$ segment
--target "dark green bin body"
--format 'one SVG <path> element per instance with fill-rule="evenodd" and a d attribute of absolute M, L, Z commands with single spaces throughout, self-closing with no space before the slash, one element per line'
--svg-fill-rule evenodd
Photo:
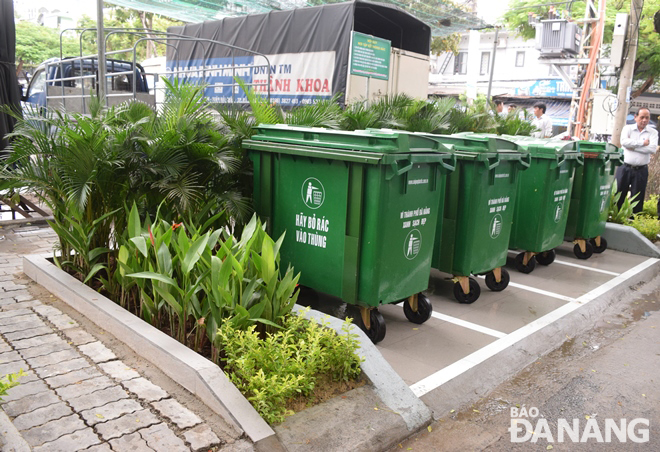
<path fill-rule="evenodd" d="M 444 199 L 444 216 L 436 231 L 436 243 L 433 250 L 432 267 L 457 276 L 468 276 L 472 274 L 482 274 L 505 265 L 506 261 L 518 187 L 519 172 L 529 167 L 529 155 L 516 143 L 504 139 L 473 134 L 457 134 L 449 136 L 428 134 L 420 134 L 437 140 L 441 143 L 452 147 L 456 158 L 456 170 L 447 176 L 447 187 Z"/>
<path fill-rule="evenodd" d="M 257 135 L 243 143 L 254 165 L 254 196 L 255 210 L 268 225 L 269 231 L 275 238 L 286 232 L 286 237 L 280 250 L 282 266 L 293 265 L 301 274 L 300 284 L 341 298 L 348 303 L 369 307 L 398 301 L 427 289 L 435 231 L 442 206 L 446 174 L 453 170 L 453 155 L 435 141 L 404 133 L 365 131 L 345 132 L 314 128 L 279 126 L 259 126 Z"/>
<path fill-rule="evenodd" d="M 510 239 L 510 248 L 539 253 L 550 250 L 563 243 L 569 212 L 575 168 L 582 165 L 582 155 L 577 150 L 577 143 L 572 141 L 563 141 L 540 139 L 530 139 L 526 137 L 508 137 L 529 151 L 531 158 L 530 167 L 520 175 L 517 200 L 515 204 L 513 226 Z"/>
<path fill-rule="evenodd" d="M 612 185 L 616 167 L 622 164 L 622 155 L 616 147 L 608 143 L 600 142 L 578 141 L 577 145 L 584 158 L 584 165 L 576 169 L 565 236 L 570 239 L 589 239 L 601 236 L 605 229 L 609 208 Z"/>

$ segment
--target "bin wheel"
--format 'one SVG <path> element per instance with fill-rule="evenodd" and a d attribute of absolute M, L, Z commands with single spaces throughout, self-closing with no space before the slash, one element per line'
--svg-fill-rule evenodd
<path fill-rule="evenodd" d="M 424 294 L 420 293 L 417 296 L 417 312 L 414 312 L 410 306 L 410 303 L 406 300 L 404 303 L 404 313 L 407 319 L 411 322 L 417 324 L 421 324 L 425 322 L 430 318 L 433 311 L 432 304 Z"/>
<path fill-rule="evenodd" d="M 467 294 L 464 293 L 460 283 L 456 282 L 454 285 L 454 298 L 461 303 L 466 304 L 470 304 L 474 302 L 479 298 L 481 290 L 479 285 L 477 281 L 473 278 L 469 278 L 469 293 Z"/>
<path fill-rule="evenodd" d="M 383 340 L 386 334 L 386 326 L 385 321 L 381 313 L 376 309 L 370 309 L 370 327 L 371 328 L 367 329 L 363 322 L 360 322 L 360 326 L 370 340 L 375 344 Z"/>
<path fill-rule="evenodd" d="M 556 253 L 554 249 L 552 249 L 547 251 L 540 253 L 535 256 L 537 263 L 547 266 L 553 263 L 556 257 Z"/>
<path fill-rule="evenodd" d="M 500 269 L 501 273 L 500 282 L 497 282 L 494 274 L 492 271 L 487 274 L 485 278 L 485 282 L 488 288 L 492 291 L 498 292 L 504 290 L 508 285 L 510 281 L 510 276 L 507 270 L 503 268 Z"/>
<path fill-rule="evenodd" d="M 587 241 L 586 243 L 585 241 L 585 252 L 583 253 L 580 248 L 579 244 L 574 245 L 574 253 L 578 259 L 588 259 L 593 255 L 594 249 L 591 243 Z"/>
<path fill-rule="evenodd" d="M 523 263 L 525 253 L 519 253 L 515 258 L 515 265 L 517 270 L 523 273 L 527 274 L 531 273 L 534 269 L 536 264 L 536 257 L 534 256 L 529 259 L 526 266 Z"/>
<path fill-rule="evenodd" d="M 607 249 L 607 241 L 602 236 L 600 239 L 600 246 L 597 246 L 596 243 L 595 238 L 590 239 L 590 243 L 592 244 L 594 253 L 599 253 L 599 254 L 603 252 Z"/>

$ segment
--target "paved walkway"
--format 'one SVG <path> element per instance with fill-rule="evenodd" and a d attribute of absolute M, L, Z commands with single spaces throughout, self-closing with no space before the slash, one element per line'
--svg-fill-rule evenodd
<path fill-rule="evenodd" d="M 0 412 L 1 447 L 3 451 L 13 450 L 56 451 L 180 451 L 253 450 L 247 441 L 233 437 L 230 429 L 223 427 L 223 421 L 217 417 L 207 421 L 183 405 L 172 395 L 117 358 L 116 354 L 71 317 L 42 299 L 35 299 L 28 288 L 30 280 L 22 274 L 22 254 L 50 252 L 56 236 L 47 226 L 16 226 L 0 229 L 0 376 L 22 370 L 28 374 L 20 379 L 21 384 L 8 392 L 0 404 L 7 416 Z M 200 401 L 196 411 L 205 411 Z M 177 393 L 186 391 L 177 386 Z"/>

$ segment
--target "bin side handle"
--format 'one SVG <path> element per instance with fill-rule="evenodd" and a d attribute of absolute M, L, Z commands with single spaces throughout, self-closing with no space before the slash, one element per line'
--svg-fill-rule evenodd
<path fill-rule="evenodd" d="M 519 161 L 523 168 L 529 168 L 530 165 L 532 160 L 532 157 L 530 153 L 528 153 L 523 155 L 522 155 Z"/>
<path fill-rule="evenodd" d="M 579 154 L 578 154 L 577 158 L 576 158 L 578 165 L 584 166 L 584 157 L 581 153 Z"/>
<path fill-rule="evenodd" d="M 407 159 L 403 160 L 396 160 L 390 164 L 390 170 L 386 176 L 386 180 L 390 180 L 395 176 L 399 176 L 410 170 L 413 166 L 413 162 Z M 399 167 L 399 162 L 405 162 L 404 166 Z"/>
<path fill-rule="evenodd" d="M 454 171 L 456 167 L 456 158 L 455 154 L 451 154 L 449 160 L 452 162 L 447 164 L 445 159 L 444 159 L 440 161 L 441 166 L 450 172 Z"/>
<path fill-rule="evenodd" d="M 500 158 L 499 153 L 498 155 L 492 158 L 492 159 L 487 157 L 484 161 L 484 163 L 488 171 L 492 170 L 497 167 L 500 163 Z"/>
<path fill-rule="evenodd" d="M 566 159 L 565 155 L 557 155 L 556 158 L 557 163 L 557 167 L 561 167 L 564 163 L 566 160 Z"/>

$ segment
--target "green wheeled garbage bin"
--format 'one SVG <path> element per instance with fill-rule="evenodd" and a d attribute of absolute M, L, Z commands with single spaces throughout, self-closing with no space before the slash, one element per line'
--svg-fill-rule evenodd
<path fill-rule="evenodd" d="M 577 145 L 584 158 L 584 165 L 576 170 L 566 230 L 566 237 L 575 242 L 574 253 L 580 259 L 587 259 L 592 256 L 594 252 L 601 253 L 607 248 L 606 240 L 601 236 L 605 229 L 608 214 L 612 186 L 616 167 L 622 164 L 622 155 L 617 147 L 611 144 L 603 142 L 577 141 Z"/>
<path fill-rule="evenodd" d="M 286 232 L 280 251 L 283 268 L 290 264 L 301 271 L 300 284 L 339 298 L 360 308 L 363 329 L 374 343 L 384 339 L 386 326 L 377 306 L 407 300 L 403 310 L 410 321 L 421 324 L 431 316 L 433 307 L 422 291 L 427 289 L 437 222 L 441 212 L 446 176 L 454 167 L 454 157 L 449 148 L 434 140 L 405 133 L 362 131 L 351 132 L 281 125 L 260 125 L 252 139 L 244 142 L 254 166 L 254 209 L 267 224 L 270 233 L 277 237 Z"/>
<path fill-rule="evenodd" d="M 472 303 L 478 299 L 481 291 L 478 282 L 469 276 L 484 274 L 487 287 L 494 291 L 504 290 L 509 284 L 509 274 L 503 267 L 506 262 L 518 186 L 519 172 L 529 166 L 529 154 L 520 146 L 512 141 L 475 134 L 456 134 L 451 136 L 427 134 L 421 134 L 453 147 L 456 160 L 456 170 L 448 175 L 444 206 L 444 216 L 436 231 L 436 239 L 433 252 L 432 267 L 455 276 L 454 295 L 460 303 Z"/>
<path fill-rule="evenodd" d="M 581 166 L 583 159 L 576 142 L 541 139 L 529 139 L 529 137 L 506 137 L 520 145 L 529 152 L 531 158 L 530 167 L 519 175 L 518 195 L 515 202 L 513 223 L 509 245 L 511 249 L 523 250 L 515 257 L 515 265 L 517 270 L 524 273 L 529 273 L 533 271 L 537 262 L 543 265 L 550 265 L 554 260 L 556 255 L 554 249 L 563 243 L 571 198 L 573 178 L 576 167 Z"/>

